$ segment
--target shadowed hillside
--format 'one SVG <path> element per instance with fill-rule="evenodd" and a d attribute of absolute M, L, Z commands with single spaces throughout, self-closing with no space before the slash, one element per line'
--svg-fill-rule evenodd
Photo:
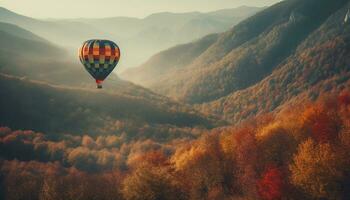
<path fill-rule="evenodd" d="M 2 97 L 0 102 L 1 118 L 1 124 L 22 129 L 28 129 L 53 133 L 84 133 L 97 134 L 112 133 L 117 130 L 118 121 L 129 123 L 170 125 L 182 127 L 193 127 L 197 126 L 211 128 L 215 123 L 209 120 L 195 111 L 165 98 L 161 99 L 139 96 L 141 95 L 133 96 L 86 89 L 71 88 L 52 86 L 43 83 L 39 83 L 1 75 L 1 85 L 7 85 L 0 90 Z"/>

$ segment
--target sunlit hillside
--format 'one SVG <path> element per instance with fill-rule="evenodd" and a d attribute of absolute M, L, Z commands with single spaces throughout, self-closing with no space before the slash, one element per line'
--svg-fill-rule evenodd
<path fill-rule="evenodd" d="M 347 0 L 330 1 L 326 0 L 319 1 L 313 0 L 309 1 L 297 0 L 280 2 L 270 7 L 240 23 L 227 32 L 206 37 L 190 44 L 181 45 L 162 52 L 152 58 L 144 64 L 135 69 L 131 69 L 122 74 L 122 77 L 152 89 L 157 92 L 170 96 L 189 103 L 200 103 L 209 102 L 257 84 L 287 62 L 288 58 L 294 55 L 297 49 L 303 48 L 305 39 L 311 40 L 315 37 L 327 37 L 327 33 L 313 34 L 317 30 L 325 26 L 329 17 L 333 17 L 336 24 L 323 28 L 327 32 L 337 31 L 333 37 L 339 36 L 346 33 L 339 32 L 338 29 L 348 31 L 348 25 L 338 26 L 343 23 L 347 10 Z M 183 60 L 183 64 L 178 62 Z"/>

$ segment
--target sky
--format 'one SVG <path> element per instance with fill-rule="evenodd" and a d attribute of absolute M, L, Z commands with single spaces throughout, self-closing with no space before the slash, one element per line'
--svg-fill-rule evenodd
<path fill-rule="evenodd" d="M 98 18 L 120 16 L 137 17 L 141 18 L 153 13 L 162 12 L 184 12 L 197 11 L 204 12 L 227 8 L 235 8 L 243 5 L 252 6 L 268 6 L 279 1 L 280 0 L 0 0 L 0 6 L 4 7 L 12 11 L 28 16 L 36 18 Z"/>

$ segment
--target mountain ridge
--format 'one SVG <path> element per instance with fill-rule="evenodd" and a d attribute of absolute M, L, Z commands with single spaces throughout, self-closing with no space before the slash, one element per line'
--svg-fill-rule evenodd
<path fill-rule="evenodd" d="M 122 18 L 80 19 L 65 19 L 61 20 L 55 19 L 48 20 L 29 18 L 4 9 L 0 10 L 0 21 L 15 24 L 40 36 L 56 44 L 69 50 L 72 55 L 76 53 L 76 49 L 81 45 L 83 41 L 93 38 L 100 38 L 109 39 L 118 42 L 118 44 L 124 51 L 123 58 L 119 64 L 119 69 L 134 66 L 145 61 L 148 57 L 157 52 L 177 44 L 188 42 L 210 33 L 223 31 L 237 23 L 241 20 L 259 11 L 262 8 L 254 7 L 248 7 L 243 13 L 236 9 L 231 10 L 232 13 L 226 10 L 221 16 L 203 13 L 193 15 L 189 14 L 157 14 L 141 19 L 120 17 Z M 235 12 L 237 12 L 237 17 L 233 17 Z"/>

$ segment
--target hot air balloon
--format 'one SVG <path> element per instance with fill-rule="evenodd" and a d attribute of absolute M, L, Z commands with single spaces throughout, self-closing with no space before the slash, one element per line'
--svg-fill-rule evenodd
<path fill-rule="evenodd" d="M 118 63 L 120 58 L 120 50 L 117 44 L 111 41 L 107 40 L 99 40 L 93 39 L 95 40 L 89 40 L 83 43 L 83 44 L 79 51 L 79 57 L 81 62 L 85 68 L 96 81 L 97 88 L 102 89 L 102 83 L 106 78 L 114 69 Z"/>

